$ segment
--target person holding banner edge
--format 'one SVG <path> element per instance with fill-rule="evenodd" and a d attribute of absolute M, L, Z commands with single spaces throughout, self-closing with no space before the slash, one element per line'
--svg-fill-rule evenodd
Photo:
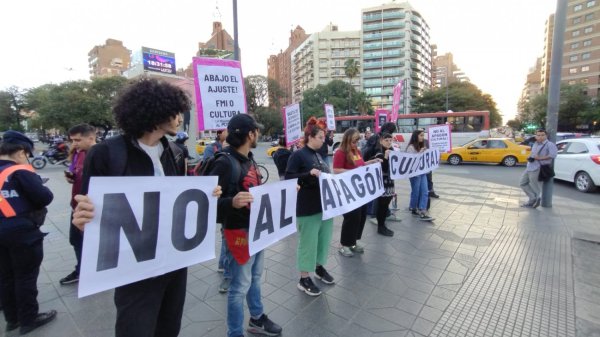
<path fill-rule="evenodd" d="M 381 152 L 378 152 L 374 157 L 382 160 L 383 183 L 385 190 L 384 194 L 379 197 L 376 204 L 377 205 L 376 216 L 378 229 L 377 230 L 378 234 L 390 237 L 394 235 L 393 231 L 386 227 L 385 223 L 389 210 L 389 205 L 395 193 L 395 189 L 394 180 L 390 178 L 389 155 L 392 150 L 392 144 L 393 138 L 391 134 L 387 133 L 381 133 L 379 140 L 381 148 Z"/>
<path fill-rule="evenodd" d="M 330 173 L 329 166 L 319 152 L 326 140 L 324 125 L 320 124 L 315 117 L 311 117 L 307 122 L 304 132 L 304 147 L 291 155 L 286 169 L 285 178 L 290 179 L 298 178 L 298 183 L 300 187 L 296 208 L 297 216 L 298 245 L 297 250 L 297 266 L 300 273 L 300 278 L 297 288 L 311 296 L 317 296 L 321 294 L 321 290 L 314 284 L 309 273 L 314 270 L 316 277 L 326 284 L 334 284 L 334 279 L 324 267 L 327 261 L 333 229 L 333 219 L 322 220 L 321 192 L 319 186 L 319 176 L 321 172 Z"/>
<path fill-rule="evenodd" d="M 113 112 L 117 124 L 124 134 L 104 141 L 91 148 L 85 160 L 81 195 L 76 196 L 77 205 L 73 214 L 73 224 L 81 230 L 85 229 L 85 224 L 91 221 L 94 216 L 94 208 L 90 198 L 86 196 L 91 176 L 185 176 L 184 158 L 181 149 L 167 140 L 166 135 L 175 136 L 182 121 L 182 112 L 190 110 L 190 100 L 180 88 L 155 79 L 142 78 L 131 83 L 120 92 L 113 107 Z M 143 337 L 158 336 L 173 337 L 179 334 L 186 292 L 187 276 L 187 267 L 118 287 L 114 291 L 114 301 L 117 311 L 115 330 L 115 337 Z M 220 196 L 221 191 L 219 185 L 213 192 L 213 196 Z"/>
<path fill-rule="evenodd" d="M 227 311 L 227 337 L 234 337 L 243 336 L 244 311 L 244 299 L 246 299 L 251 316 L 249 321 L 248 332 L 276 336 L 281 333 L 282 328 L 268 318 L 264 311 L 261 295 L 261 279 L 264 266 L 264 250 L 249 257 L 248 234 L 250 223 L 250 205 L 254 200 L 249 188 L 261 185 L 261 179 L 251 149 L 256 148 L 262 125 L 256 122 L 252 116 L 245 114 L 237 114 L 230 119 L 227 129 L 228 135 L 225 141 L 230 145 L 221 151 L 226 155 L 218 157 L 209 173 L 219 177 L 219 185 L 224 186 L 223 195 L 218 202 L 218 218 L 222 214 L 225 239 L 228 248 L 227 253 L 227 259 L 231 280 L 228 292 Z M 240 177 L 232 177 L 232 162 L 239 166 Z M 237 182 L 237 189 L 233 191 L 228 190 L 232 180 Z"/>
<path fill-rule="evenodd" d="M 427 181 L 427 174 L 422 174 L 417 176 L 409 178 L 411 187 L 410 202 L 409 206 L 411 213 L 419 218 L 419 220 L 426 221 L 430 221 L 435 220 L 428 214 L 427 205 L 429 197 L 429 191 Z M 424 130 L 419 129 L 414 131 L 413 132 L 406 150 L 407 153 L 420 153 L 427 150 L 425 143 L 425 135 Z"/>
<path fill-rule="evenodd" d="M 366 220 L 367 204 L 365 204 L 343 215 L 344 219 L 342 223 L 342 228 L 340 241 L 341 246 L 339 253 L 346 257 L 351 257 L 356 253 L 364 253 L 364 247 L 356 242 L 361 238 Z M 365 162 L 357 145 L 360 139 L 360 134 L 358 130 L 354 128 L 345 130 L 341 144 L 333 159 L 333 169 L 334 173 L 341 173 L 362 166 L 382 161 L 381 159 L 375 158 Z"/>

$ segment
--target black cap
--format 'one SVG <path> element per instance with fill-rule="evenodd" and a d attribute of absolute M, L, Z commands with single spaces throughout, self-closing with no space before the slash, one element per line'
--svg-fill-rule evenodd
<path fill-rule="evenodd" d="M 227 127 L 228 133 L 233 134 L 233 133 L 240 134 L 246 134 L 257 129 L 264 129 L 263 125 L 259 123 L 251 116 L 247 114 L 237 114 L 231 118 L 229 122 Z"/>
<path fill-rule="evenodd" d="M 2 142 L 7 143 L 19 145 L 23 145 L 29 153 L 33 153 L 34 144 L 32 140 L 31 140 L 26 136 L 20 132 L 12 130 L 9 130 L 3 133 Z"/>

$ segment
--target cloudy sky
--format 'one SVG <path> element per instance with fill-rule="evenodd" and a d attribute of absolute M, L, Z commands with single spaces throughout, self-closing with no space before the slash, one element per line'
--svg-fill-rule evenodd
<path fill-rule="evenodd" d="M 209 40 L 212 30 L 212 21 L 219 20 L 233 36 L 232 1 L 198 0 L 145 1 L 117 0 L 94 1 L 84 0 L 21 0 L 4 2 L 0 24 L 0 45 L 4 48 L 0 54 L 0 90 L 12 85 L 24 88 L 37 86 L 45 83 L 88 78 L 87 53 L 96 45 L 103 44 L 107 38 L 122 40 L 127 48 L 136 50 L 143 46 L 175 52 L 177 67 L 186 67 L 197 50 L 199 42 Z M 455 62 L 470 78 L 473 83 L 494 98 L 506 121 L 515 115 L 517 101 L 529 70 L 543 51 L 544 22 L 555 9 L 557 1 L 549 0 L 413 0 L 409 3 L 421 13 L 430 26 L 431 43 L 437 43 L 439 54 L 450 52 L 454 54 Z M 290 29 L 300 24 L 308 33 L 320 31 L 329 23 L 337 24 L 340 30 L 360 30 L 361 9 L 380 5 L 388 1 L 364 0 L 238 0 L 239 39 L 244 75 L 267 74 L 267 57 L 287 47 Z"/>

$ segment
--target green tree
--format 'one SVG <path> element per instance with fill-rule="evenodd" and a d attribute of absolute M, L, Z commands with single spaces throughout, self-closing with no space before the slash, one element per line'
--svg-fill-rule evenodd
<path fill-rule="evenodd" d="M 263 135 L 264 134 L 266 135 L 281 134 L 283 127 L 283 120 L 282 115 L 280 110 L 269 107 L 258 107 L 255 112 L 255 116 L 258 122 L 264 125 Z"/>
<path fill-rule="evenodd" d="M 486 110 L 490 112 L 490 127 L 496 127 L 502 125 L 502 117 L 497 108 L 496 104 L 491 95 L 483 93 L 478 87 L 471 83 L 465 82 L 456 82 L 448 84 L 448 88 L 436 88 L 426 91 L 420 96 L 415 98 L 413 102 L 413 110 L 418 113 L 442 111 L 445 111 L 446 101 L 446 94 L 448 98 L 448 106 L 450 110 L 456 111 L 479 110 Z"/>
<path fill-rule="evenodd" d="M 12 86 L 5 90 L 0 92 L 0 130 L 5 130 L 10 129 L 22 131 L 23 129 L 21 122 L 26 118 L 20 114 L 24 108 L 23 97 L 23 91 L 17 87 Z"/>
<path fill-rule="evenodd" d="M 349 84 L 352 85 L 352 79 L 358 75 L 359 73 L 359 63 L 354 59 L 350 58 L 345 61 L 344 66 L 344 70 L 345 74 L 349 79 Z M 350 111 L 350 107 L 352 100 L 352 94 L 353 94 L 352 90 L 348 90 L 348 111 Z"/>
<path fill-rule="evenodd" d="M 269 107 L 273 108 L 277 110 L 281 110 L 282 106 L 282 101 L 286 94 L 277 81 L 271 78 L 268 78 L 268 91 Z"/>
<path fill-rule="evenodd" d="M 320 117 L 324 115 L 323 105 L 326 103 L 332 104 L 337 116 L 343 111 L 348 111 L 348 94 L 350 91 L 352 99 L 350 106 L 350 111 L 360 111 L 366 113 L 372 113 L 372 107 L 368 108 L 367 105 L 371 105 L 370 99 L 365 93 L 357 93 L 352 85 L 346 82 L 339 80 L 335 80 L 323 85 L 317 85 L 317 88 L 306 90 L 303 94 L 302 107 L 303 115 Z"/>
<path fill-rule="evenodd" d="M 268 82 L 266 77 L 261 75 L 252 75 L 244 78 L 246 97 L 247 107 L 249 111 L 254 112 L 260 107 L 265 106 L 268 98 Z"/>

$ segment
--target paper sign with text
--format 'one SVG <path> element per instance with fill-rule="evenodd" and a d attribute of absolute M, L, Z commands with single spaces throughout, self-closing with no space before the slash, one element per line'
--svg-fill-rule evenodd
<path fill-rule="evenodd" d="M 94 204 L 95 216 L 91 222 L 86 225 L 84 238 L 78 296 L 82 297 L 159 275 L 206 261 L 215 257 L 215 233 L 217 198 L 211 195 L 218 182 L 218 177 L 91 177 L 88 195 Z"/>
<path fill-rule="evenodd" d="M 324 107 L 326 120 L 327 126 L 327 130 L 331 130 L 334 131 L 336 130 L 335 121 L 335 116 L 334 109 L 333 105 L 329 104 L 325 104 Z"/>
<path fill-rule="evenodd" d="M 323 212 L 322 220 L 326 220 L 353 210 L 384 194 L 382 170 L 381 163 L 373 164 L 359 167 L 352 170 L 337 174 L 331 174 L 321 173 L 319 177 L 319 181 L 321 192 L 321 201 Z"/>
<path fill-rule="evenodd" d="M 297 103 L 290 105 L 283 108 L 283 117 L 284 125 L 286 140 L 286 146 L 289 146 L 301 139 L 303 134 L 302 121 L 300 110 L 300 105 Z"/>
<path fill-rule="evenodd" d="M 440 152 L 436 149 L 430 149 L 421 153 L 409 153 L 397 151 L 392 151 L 389 156 L 390 174 L 391 179 L 405 179 L 420 175 L 425 174 L 438 168 L 440 159 Z"/>
<path fill-rule="evenodd" d="M 436 125 L 428 127 L 428 140 L 430 149 L 437 149 L 441 152 L 451 152 L 452 147 L 451 136 L 451 132 L 450 125 L 446 124 L 441 125 Z"/>
<path fill-rule="evenodd" d="M 388 122 L 389 115 L 389 111 L 384 109 L 377 109 L 375 112 L 375 133 L 379 133 L 382 126 L 387 122 Z"/>
<path fill-rule="evenodd" d="M 296 232 L 296 225 L 297 179 L 292 179 L 271 183 L 250 188 L 249 192 L 253 195 L 254 200 L 251 204 L 250 213 L 250 223 L 248 236 L 249 244 L 249 252 L 251 256 L 265 249 L 288 236 Z"/>
<path fill-rule="evenodd" d="M 234 115 L 247 112 L 244 84 L 240 62 L 232 60 L 217 59 L 211 58 L 193 58 L 194 79 L 198 120 L 198 130 L 218 130 L 226 128 L 230 120 Z"/>

